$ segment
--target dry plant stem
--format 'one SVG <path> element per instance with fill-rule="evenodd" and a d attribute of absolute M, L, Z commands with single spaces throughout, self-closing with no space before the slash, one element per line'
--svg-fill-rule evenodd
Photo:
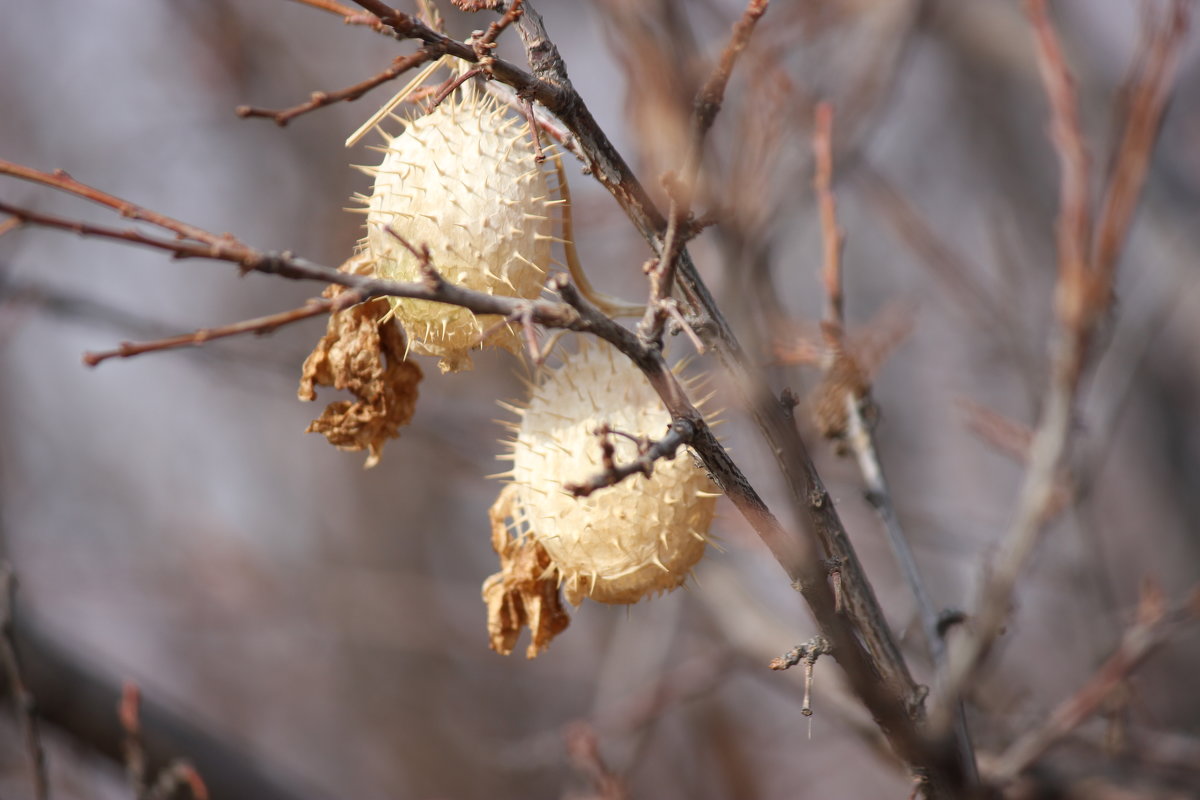
<path fill-rule="evenodd" d="M 258 335 L 266 335 L 285 325 L 333 312 L 343 310 L 361 301 L 360 291 L 344 292 L 335 298 L 312 298 L 302 307 L 221 327 L 200 329 L 192 333 L 143 343 L 122 342 L 118 348 L 106 351 L 85 353 L 82 360 L 85 364 L 93 367 L 106 360 L 113 358 L 127 358 L 150 352 L 155 352 L 190 346 L 201 346 L 212 340 L 251 333 Z"/>
<path fill-rule="evenodd" d="M 24 680 L 16 646 L 14 626 L 17 580 L 10 564 L 0 562 L 0 666 L 11 692 L 29 766 L 33 790 L 32 796 L 38 800 L 46 800 L 49 796 L 49 788 L 44 751 L 41 744 L 34 697 Z"/>
<path fill-rule="evenodd" d="M 292 0 L 292 1 L 334 14 L 342 17 L 347 24 L 365 25 L 379 31 L 383 31 L 383 26 L 376 17 L 361 14 L 351 7 L 331 0 Z"/>
<path fill-rule="evenodd" d="M 1097 249 L 1092 250 L 1086 167 L 1088 159 L 1078 123 L 1074 86 L 1043 0 L 1026 0 L 1025 7 L 1036 37 L 1039 66 L 1051 108 L 1053 138 L 1062 168 L 1060 217 L 1058 225 L 1059 265 L 1056 308 L 1060 331 L 1054 348 L 1051 380 L 1043 411 L 1034 436 L 1013 522 L 989 562 L 968 631 L 951 643 L 939 697 L 930 719 L 935 731 L 945 730 L 954 704 L 972 681 L 1009 614 L 1016 580 L 1042 537 L 1056 494 L 1056 477 L 1062 463 L 1071 427 L 1073 406 L 1096 326 L 1111 306 L 1111 285 L 1119 243 L 1108 230 L 1099 233 Z M 1129 134 L 1133 131 L 1158 131 L 1164 102 L 1137 104 L 1132 107 L 1139 110 L 1130 117 L 1116 158 L 1131 161 L 1128 171 L 1118 163 L 1109 196 L 1119 189 L 1123 197 L 1108 202 L 1110 208 L 1134 207 L 1144 178 L 1148 155 L 1156 136 L 1150 133 Z M 1164 98 L 1173 77 L 1173 55 L 1186 15 L 1183 4 L 1176 2 L 1167 28 L 1158 36 L 1149 38 L 1154 48 L 1167 51 L 1159 56 L 1162 66 L 1153 72 L 1155 83 L 1142 85 L 1140 93 Z M 1128 215 L 1114 212 L 1104 217 L 1104 226 L 1118 226 L 1122 242 L 1127 229 Z"/>
<path fill-rule="evenodd" d="M 328 92 L 318 91 L 312 93 L 309 100 L 286 109 L 276 110 L 257 108 L 244 105 L 237 107 L 235 113 L 242 118 L 260 117 L 272 119 L 279 126 L 284 127 L 294 118 L 332 104 L 357 100 L 372 89 L 396 78 L 410 70 L 437 57 L 437 53 L 424 48 L 410 55 L 396 58 L 388 68 L 376 75 L 361 82 L 337 91 Z"/>
<path fill-rule="evenodd" d="M 1068 735 L 1088 718 L 1100 710 L 1106 700 L 1150 654 L 1165 642 L 1181 623 L 1195 620 L 1199 607 L 1200 591 L 1194 593 L 1190 603 L 1169 611 L 1163 607 L 1163 599 L 1156 589 L 1144 589 L 1135 623 L 1124 632 L 1116 649 L 1085 685 L 1057 706 L 1041 726 L 1029 731 L 1008 747 L 991 769 L 989 777 L 1000 785 L 1015 779 L 1055 744 Z"/>
<path fill-rule="evenodd" d="M 839 228 L 836 213 L 836 200 L 833 190 L 833 148 L 832 143 L 833 121 L 833 107 L 827 102 L 821 102 L 816 106 L 813 136 L 813 146 L 815 165 L 813 184 L 818 202 L 823 243 L 822 274 L 825 291 L 825 319 L 842 327 L 844 320 L 844 301 L 842 285 L 842 255 L 844 244 L 844 232 Z"/>

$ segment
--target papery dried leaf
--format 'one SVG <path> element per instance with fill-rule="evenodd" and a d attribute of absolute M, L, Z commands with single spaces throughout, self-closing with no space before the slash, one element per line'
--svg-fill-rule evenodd
<path fill-rule="evenodd" d="M 568 627 L 570 619 L 563 607 L 558 587 L 558 577 L 545 550 L 531 536 L 510 536 L 508 522 L 513 506 L 512 502 L 515 486 L 510 485 L 501 492 L 489 512 L 492 529 L 492 544 L 499 557 L 501 570 L 484 581 L 481 595 L 487 607 L 489 646 L 497 652 L 507 656 L 514 649 L 522 627 L 529 627 L 532 637 L 525 656 L 531 660 L 546 649 L 553 638 Z"/>
<path fill-rule="evenodd" d="M 409 423 L 414 413 L 422 372 L 418 366 L 405 358 L 406 344 L 403 332 L 393 320 L 387 319 L 388 303 L 377 298 L 330 314 L 325 334 L 303 364 L 298 397 L 306 402 L 316 399 L 316 385 L 351 391 L 355 401 L 341 400 L 329 404 L 321 415 L 310 424 L 306 432 L 322 433 L 338 449 L 355 451 L 367 449 L 369 453 L 365 467 L 371 467 L 379 462 L 385 441 L 398 436 L 400 428 Z M 371 274 L 372 264 L 360 253 L 343 264 L 340 270 L 354 274 Z M 323 294 L 335 298 L 345 287 L 331 286 Z"/>

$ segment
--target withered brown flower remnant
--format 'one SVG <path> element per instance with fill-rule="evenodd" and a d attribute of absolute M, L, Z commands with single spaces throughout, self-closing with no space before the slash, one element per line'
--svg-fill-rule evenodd
<path fill-rule="evenodd" d="M 504 489 L 489 513 L 492 530 L 492 544 L 499 557 L 501 571 L 490 576 L 483 584 L 482 595 L 487 607 L 487 622 L 490 648 L 501 654 L 511 655 L 522 627 L 529 627 L 532 637 L 526 651 L 527 658 L 534 658 L 546 649 L 552 639 L 568 627 L 570 618 L 563 608 L 558 588 L 558 574 L 547 551 L 534 538 L 510 536 L 508 524 L 517 487 L 510 485 Z"/>
<path fill-rule="evenodd" d="M 379 298 L 331 313 L 325 333 L 303 365 L 298 397 L 306 401 L 315 400 L 317 385 L 350 391 L 356 399 L 333 401 L 305 432 L 321 433 L 337 448 L 350 451 L 369 450 L 366 467 L 374 466 L 380 461 L 385 441 L 399 436 L 399 429 L 410 422 L 414 413 L 422 373 L 420 367 L 406 358 L 406 343 L 403 332 L 393 320 L 387 318 L 388 302 Z M 372 264 L 363 253 L 346 261 L 340 270 L 354 274 L 371 274 Z M 334 298 L 347 290 L 342 286 L 329 286 L 323 294 Z"/>

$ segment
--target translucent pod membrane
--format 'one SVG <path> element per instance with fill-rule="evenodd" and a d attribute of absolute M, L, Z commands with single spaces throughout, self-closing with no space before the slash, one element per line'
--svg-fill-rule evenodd
<path fill-rule="evenodd" d="M 434 268 L 448 281 L 485 293 L 533 299 L 540 294 L 552 258 L 551 249 L 558 221 L 546 167 L 537 163 L 527 124 L 480 93 L 470 81 L 430 113 L 405 122 L 406 130 L 400 136 L 388 136 L 383 163 L 365 170 L 375 178 L 371 196 L 366 198 L 367 228 L 365 248 L 375 262 L 377 276 L 404 281 L 420 280 L 420 261 L 402 242 L 419 249 L 428 246 Z M 414 352 L 440 357 L 442 371 L 456 371 L 471 367 L 470 350 L 481 345 L 500 346 L 517 353 L 521 345 L 518 331 L 493 316 L 478 316 L 465 309 L 422 300 L 391 298 L 392 311 L 405 327 Z M 479 338 L 491 330 L 486 342 Z"/>
<path fill-rule="evenodd" d="M 715 487 L 687 449 L 681 448 L 673 460 L 657 460 L 650 478 L 639 474 L 585 497 L 575 498 L 562 487 L 571 483 L 583 483 L 603 471 L 601 444 L 594 431 L 603 424 L 623 433 L 659 439 L 666 433 L 671 419 L 654 390 L 633 364 L 608 344 L 586 345 L 556 369 L 546 370 L 520 415 L 512 445 L 510 478 L 515 488 L 511 519 L 513 534 L 534 536 L 550 556 L 559 573 L 566 599 L 577 606 L 585 596 L 604 603 L 630 604 L 652 593 L 667 592 L 682 584 L 703 555 L 716 501 Z M 638 456 L 636 443 L 623 436 L 612 435 L 616 464 L 626 463 Z"/>

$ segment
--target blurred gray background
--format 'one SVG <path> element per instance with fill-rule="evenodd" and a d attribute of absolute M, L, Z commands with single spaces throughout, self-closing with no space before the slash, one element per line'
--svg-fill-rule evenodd
<path fill-rule="evenodd" d="M 300 365 L 325 323 L 84 368 L 81 353 L 292 308 L 322 289 L 37 229 L 0 237 L 0 549 L 19 574 L 21 624 L 68 655 L 84 676 L 41 690 L 69 716 L 116 713 L 72 699 L 73 682 L 136 680 L 148 701 L 205 732 L 203 748 L 258 769 L 296 798 L 583 798 L 594 789 L 565 749 L 563 728 L 584 719 L 636 798 L 906 797 L 907 778 L 876 753 L 832 663 L 819 664 L 812 721 L 800 717 L 801 674 L 767 672 L 766 662 L 815 632 L 783 572 L 731 508 L 723 504 L 714 531 L 724 550 L 710 552 L 689 589 L 626 609 L 585 604 L 546 654 L 532 662 L 489 652 L 479 585 L 496 567 L 485 512 L 497 492 L 498 400 L 520 396 L 519 363 L 502 353 L 476 358 L 475 372 L 442 377 L 428 360 L 416 419 L 373 470 L 303 429 L 322 406 L 295 400 Z M 691 250 L 748 343 L 763 343 L 762 264 L 774 275 L 777 308 L 802 325 L 820 318 L 820 242 L 810 190 L 808 104 L 822 96 L 834 102 L 849 321 L 863 322 L 897 301 L 915 308 L 915 329 L 877 376 L 882 454 L 903 519 L 937 604 L 966 605 L 982 559 L 1007 524 L 1022 469 L 967 429 L 963 399 L 1032 424 L 1046 377 L 1057 175 L 1028 30 L 1015 2 L 775 1 L 740 72 L 715 133 L 709 191 L 733 203 L 760 266 L 718 229 Z M 368 77 L 411 48 L 287 0 L 49 0 L 7 4 L 0 18 L 0 157 L 53 170 L 208 229 L 336 266 L 351 252 L 362 218 L 342 211 L 368 180 L 348 167 L 378 157 L 341 143 L 394 89 L 299 118 L 286 128 L 234 116 L 235 105 L 283 107 Z M 1136 228 L 1122 262 L 1116 325 L 1086 388 L 1076 454 L 1092 489 L 1061 517 L 1020 588 L 1015 618 L 972 707 L 982 753 L 993 752 L 1082 683 L 1118 639 L 1146 575 L 1176 598 L 1200 578 L 1200 293 L 1196 260 L 1200 198 L 1200 62 L 1190 41 Z M 674 163 L 671 109 L 721 46 L 739 4 L 544 0 L 537 4 L 582 96 L 649 186 Z M 1195 635 L 1172 642 L 1140 671 L 1118 716 L 1133 749 L 1102 759 L 1103 724 L 1087 725 L 1058 756 L 1063 774 L 1105 768 L 1181 786 L 1200 779 L 1186 754 L 1200 752 L 1200 696 L 1193 689 L 1199 646 Z M 1138 37 L 1135 1 L 1077 0 L 1053 4 L 1084 101 L 1083 118 L 1100 174 L 1117 130 L 1117 90 Z M 921 681 L 930 675 L 912 605 L 852 466 L 814 438 L 818 462 Z M 609 196 L 571 164 L 580 254 L 602 289 L 639 298 L 647 249 Z M 50 725 L 46 735 L 57 797 L 127 797 L 120 768 Z M 788 515 L 771 461 L 738 408 L 729 407 L 724 437 L 771 503 Z M 113 222 L 87 203 L 4 178 L 0 198 L 73 217 Z M 0 715 L 0 797 L 29 796 L 18 736 L 10 714 Z M 898 203 L 920 215 L 950 270 L 934 270 Z M 1147 765 L 1137 754 L 1165 741 L 1184 763 Z M 811 390 L 815 374 L 776 369 L 779 384 Z M 449 30 L 462 37 L 485 22 L 451 13 Z M 511 32 L 502 52 L 519 59 Z"/>

